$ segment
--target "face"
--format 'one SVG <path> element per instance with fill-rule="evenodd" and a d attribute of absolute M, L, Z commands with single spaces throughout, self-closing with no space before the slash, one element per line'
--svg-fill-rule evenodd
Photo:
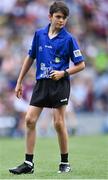
<path fill-rule="evenodd" d="M 65 26 L 65 25 L 67 21 L 67 17 L 64 16 L 62 12 L 57 12 L 52 15 L 49 15 L 49 18 L 52 25 L 54 27 L 57 29 L 60 29 Z"/>

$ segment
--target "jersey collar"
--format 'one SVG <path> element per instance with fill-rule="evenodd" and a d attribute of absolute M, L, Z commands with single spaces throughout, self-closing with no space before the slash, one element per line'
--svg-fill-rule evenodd
<path fill-rule="evenodd" d="M 65 36 L 66 32 L 65 28 L 63 27 L 58 34 L 57 37 L 62 38 Z M 50 24 L 49 23 L 47 27 L 46 25 L 46 28 L 44 30 L 44 34 L 47 35 L 48 35 L 48 31 L 49 31 Z"/>

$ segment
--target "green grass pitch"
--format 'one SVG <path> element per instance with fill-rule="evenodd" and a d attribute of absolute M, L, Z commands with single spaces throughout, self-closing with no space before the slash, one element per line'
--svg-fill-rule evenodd
<path fill-rule="evenodd" d="M 70 137 L 69 140 L 69 161 L 73 168 L 73 171 L 69 173 L 65 174 L 57 174 L 58 166 L 60 158 L 59 154 L 59 150 L 57 142 L 57 138 L 38 138 L 37 141 L 35 149 L 35 155 L 34 160 L 35 166 L 35 170 L 34 174 L 22 175 L 14 175 L 9 173 L 8 169 L 17 165 L 23 161 L 24 157 L 24 149 L 25 143 L 24 139 L 6 138 L 0 138 L 0 179 L 108 179 L 108 136 L 106 135 L 99 135 L 95 136 L 82 136 Z"/>

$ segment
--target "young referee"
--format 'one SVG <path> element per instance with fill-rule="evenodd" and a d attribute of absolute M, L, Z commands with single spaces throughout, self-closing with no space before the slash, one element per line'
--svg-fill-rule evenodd
<path fill-rule="evenodd" d="M 14 168 L 9 169 L 10 172 L 14 174 L 30 173 L 34 173 L 34 165 L 33 161 L 35 141 L 36 141 L 36 136 L 35 129 L 38 118 L 44 107 L 53 108 L 53 116 L 54 126 L 56 130 L 58 137 L 58 141 L 60 149 L 61 160 L 59 166 L 58 172 L 60 173 L 64 172 L 68 172 L 72 169 L 68 161 L 68 137 L 67 130 L 65 124 L 65 112 L 66 106 L 68 102 L 70 91 L 70 85 L 69 76 L 74 74 L 84 69 L 85 65 L 82 55 L 76 40 L 64 27 L 67 21 L 69 14 L 69 10 L 67 6 L 64 2 L 57 1 L 53 3 L 50 7 L 49 12 L 49 16 L 50 24 L 46 27 L 42 29 L 36 31 L 33 40 L 31 48 L 29 51 L 28 55 L 25 59 L 20 72 L 17 82 L 15 90 L 16 96 L 21 99 L 22 95 L 22 82 L 25 76 L 32 64 L 36 58 L 36 83 L 34 87 L 33 92 L 28 110 L 26 114 L 25 120 L 26 124 L 26 141 L 25 160 L 22 164 Z M 69 64 L 70 58 L 75 65 L 69 68 Z"/>

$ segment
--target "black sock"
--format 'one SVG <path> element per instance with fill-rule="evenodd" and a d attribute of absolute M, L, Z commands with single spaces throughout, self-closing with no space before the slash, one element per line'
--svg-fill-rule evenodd
<path fill-rule="evenodd" d="M 63 162 L 67 163 L 68 161 L 68 153 L 64 154 L 61 154 L 61 162 Z"/>
<path fill-rule="evenodd" d="M 31 162 L 33 161 L 33 154 L 25 154 L 25 160 Z"/>

